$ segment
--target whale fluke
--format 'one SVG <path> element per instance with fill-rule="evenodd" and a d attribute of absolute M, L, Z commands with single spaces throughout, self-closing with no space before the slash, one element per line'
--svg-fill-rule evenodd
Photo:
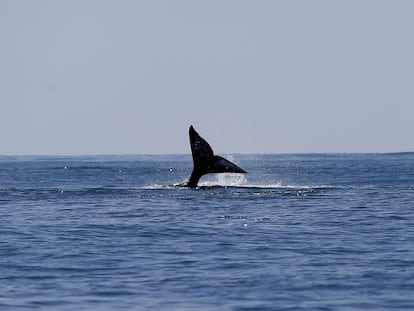
<path fill-rule="evenodd" d="M 189 131 L 190 142 L 194 166 L 192 173 L 188 182 L 186 185 L 191 188 L 196 188 L 199 180 L 203 175 L 211 173 L 247 173 L 247 172 L 228 160 L 222 157 L 215 155 L 211 147 L 206 140 L 201 137 L 191 125 Z"/>

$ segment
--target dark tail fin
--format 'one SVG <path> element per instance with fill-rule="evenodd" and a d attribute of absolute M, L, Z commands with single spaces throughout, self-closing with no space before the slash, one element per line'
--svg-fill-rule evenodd
<path fill-rule="evenodd" d="M 206 140 L 203 139 L 195 130 L 191 125 L 189 131 L 191 149 L 193 158 L 194 168 L 189 181 L 187 185 L 192 188 L 196 187 L 199 180 L 203 175 L 211 173 L 248 173 L 239 167 L 235 164 L 220 156 L 215 156 L 213 151 L 211 147 Z"/>
<path fill-rule="evenodd" d="M 214 163 L 213 168 L 210 173 L 248 173 L 235 164 L 224 158 L 219 156 L 214 156 Z"/>

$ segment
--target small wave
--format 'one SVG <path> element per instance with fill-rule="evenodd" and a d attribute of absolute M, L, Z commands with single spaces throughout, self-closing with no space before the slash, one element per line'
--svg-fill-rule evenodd
<path fill-rule="evenodd" d="M 199 188 L 203 189 L 218 188 L 226 188 L 249 189 L 260 189 L 269 190 L 273 189 L 278 190 L 288 189 L 295 190 L 309 190 L 316 189 L 331 188 L 331 187 L 323 185 L 322 186 L 316 185 L 286 185 L 281 183 L 271 184 L 254 184 L 232 185 L 227 185 L 217 184 L 212 182 L 210 183 L 203 183 L 199 185 Z"/>
<path fill-rule="evenodd" d="M 164 190 L 173 189 L 186 188 L 181 184 L 164 185 L 160 184 L 151 184 L 153 185 L 144 186 L 143 189 L 148 190 Z"/>
<path fill-rule="evenodd" d="M 298 189 L 300 190 L 305 189 L 326 188 L 330 188 L 330 186 L 324 185 L 308 185 L 290 184 L 286 184 L 281 181 L 277 181 L 276 183 L 249 183 L 247 179 L 246 175 L 234 174 L 216 174 L 216 180 L 212 181 L 201 182 L 199 185 L 200 188 L 216 188 L 220 187 L 227 188 L 235 188 L 268 189 Z"/>

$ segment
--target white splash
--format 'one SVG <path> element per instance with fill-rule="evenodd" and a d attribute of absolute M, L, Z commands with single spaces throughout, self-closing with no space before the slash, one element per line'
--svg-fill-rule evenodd
<path fill-rule="evenodd" d="M 201 187 L 212 187 L 216 186 L 225 187 L 244 187 L 247 182 L 245 175 L 239 174 L 226 173 L 222 173 L 220 174 L 215 174 L 215 180 L 211 181 L 203 181 L 199 183 L 200 188 Z"/>

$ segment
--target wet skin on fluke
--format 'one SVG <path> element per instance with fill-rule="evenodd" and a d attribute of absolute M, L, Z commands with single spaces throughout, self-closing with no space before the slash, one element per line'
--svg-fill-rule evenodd
<path fill-rule="evenodd" d="M 211 173 L 248 173 L 235 164 L 224 158 L 219 156 L 215 155 L 211 147 L 206 140 L 202 138 L 192 126 L 190 126 L 189 131 L 190 142 L 193 160 L 194 167 L 192 173 L 188 182 L 184 186 L 191 188 L 196 188 L 199 180 L 203 175 Z"/>

